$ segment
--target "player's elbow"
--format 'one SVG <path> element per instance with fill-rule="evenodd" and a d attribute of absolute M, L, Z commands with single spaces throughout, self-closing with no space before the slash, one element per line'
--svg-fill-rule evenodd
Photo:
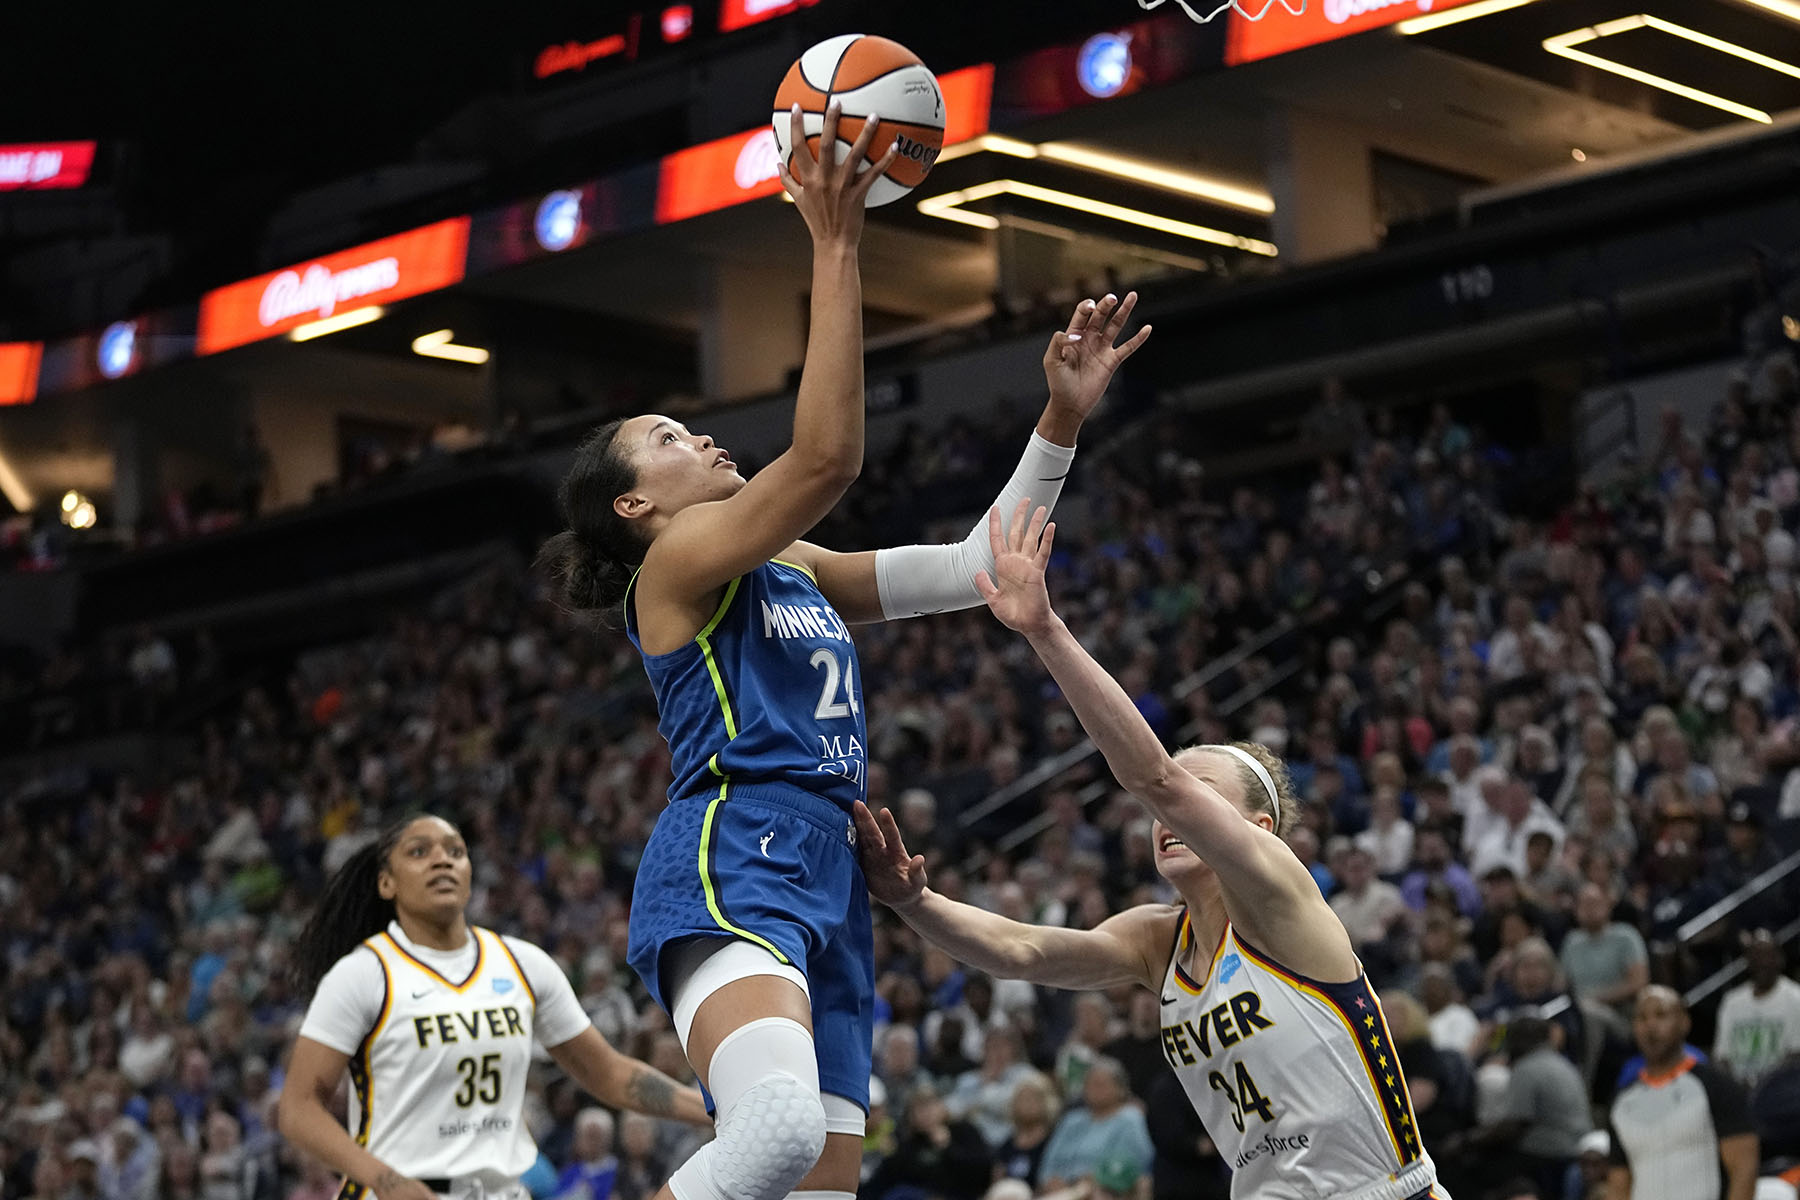
<path fill-rule="evenodd" d="M 1128 769 L 1122 773 L 1116 770 L 1114 774 L 1120 786 L 1150 806 L 1153 812 L 1167 820 L 1164 814 L 1183 802 L 1183 793 L 1178 775 L 1185 774 L 1169 755 L 1164 754 L 1156 761 Z"/>
<path fill-rule="evenodd" d="M 275 1122 L 278 1133 L 286 1140 L 298 1143 L 301 1138 L 302 1119 L 300 1109 L 306 1101 L 299 1088 L 290 1087 L 284 1089 L 277 1101 L 275 1113 Z"/>
<path fill-rule="evenodd" d="M 833 446 L 825 448 L 816 456 L 810 465 L 809 475 L 815 486 L 824 492 L 839 496 L 855 483 L 862 470 L 862 447 L 858 444 L 853 446 Z"/>

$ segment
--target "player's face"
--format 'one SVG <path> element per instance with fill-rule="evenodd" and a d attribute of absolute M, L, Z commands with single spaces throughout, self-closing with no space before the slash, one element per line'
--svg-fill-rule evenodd
<path fill-rule="evenodd" d="M 420 817 L 405 829 L 388 857 L 379 884 L 383 896 L 394 901 L 398 910 L 440 919 L 462 911 L 469 901 L 472 870 L 465 842 L 456 828 L 438 817 Z"/>
<path fill-rule="evenodd" d="M 1214 872 L 1162 821 L 1158 819 L 1151 825 L 1157 871 L 1179 888 L 1187 883 L 1200 884 L 1212 878 Z M 1268 823 L 1266 814 L 1252 813 L 1245 809 L 1242 784 L 1238 776 L 1235 759 L 1222 752 L 1183 754 L 1179 764 L 1196 778 L 1210 785 L 1250 820 L 1262 817 L 1264 825 Z"/>
<path fill-rule="evenodd" d="M 725 499 L 745 484 L 729 454 L 705 435 L 692 433 L 681 423 L 655 413 L 629 419 L 619 430 L 616 445 L 637 465 L 638 483 L 629 495 L 664 515 L 672 515 L 693 504 Z"/>

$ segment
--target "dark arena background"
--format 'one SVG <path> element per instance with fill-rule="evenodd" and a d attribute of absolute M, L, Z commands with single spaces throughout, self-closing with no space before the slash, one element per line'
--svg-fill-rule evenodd
<path fill-rule="evenodd" d="M 936 71 L 948 111 L 944 154 L 920 189 L 870 214 L 862 245 L 868 445 L 860 478 L 810 539 L 842 551 L 959 539 L 981 515 L 1043 403 L 1043 345 L 1080 298 L 1135 290 L 1154 331 L 1081 437 L 1048 577 L 1061 614 L 1168 746 L 1250 739 L 1286 760 L 1303 805 L 1287 839 L 1343 922 L 1385 1009 L 1425 1147 L 1458 1200 L 1751 1196 L 1749 1176 L 1688 1190 L 1639 1162 L 1621 1192 L 1615 1098 L 1643 1081 L 1639 989 L 1672 987 L 1691 1014 L 1684 1053 L 1718 1067 L 1756 1139 L 1756 1197 L 1794 1196 L 1800 1169 L 1800 383 L 1800 3 L 1775 0 L 1331 0 L 1196 23 L 1171 3 L 794 0 L 423 6 L 12 5 L 0 43 L 0 1200 L 332 1200 L 340 1177 L 281 1133 L 276 1110 L 309 996 L 292 978 L 297 942 L 328 877 L 400 815 L 425 810 L 456 822 L 474 863 L 469 922 L 541 945 L 613 1047 L 691 1082 L 680 1040 L 624 959 L 635 873 L 671 778 L 644 665 L 626 638 L 566 609 L 533 563 L 579 439 L 612 417 L 662 411 L 729 448 L 747 477 L 786 447 L 809 320 L 808 238 L 776 176 L 769 97 L 804 48 L 846 31 L 893 37 Z M 1231 1194 L 1231 1173 L 1168 1067 L 1175 1051 L 1142 988 L 1080 995 L 967 970 L 876 906 L 874 1084 L 861 1184 L 866 1200 L 1206 1200 Z M 937 892 L 1031 924 L 1089 929 L 1130 905 L 1169 901 L 1144 808 L 1117 784 L 1026 643 L 979 609 L 859 629 L 871 807 L 892 809 Z M 600 1105 L 539 1050 L 521 1112 L 539 1155 L 522 1183 L 538 1200 L 649 1200 L 707 1133 Z M 1519 1022 L 1543 1022 L 1583 1104 L 1525 1085 Z"/>

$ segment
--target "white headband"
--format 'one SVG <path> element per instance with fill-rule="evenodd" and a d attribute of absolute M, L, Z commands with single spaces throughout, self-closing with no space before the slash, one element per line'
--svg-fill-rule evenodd
<path fill-rule="evenodd" d="M 1280 835 L 1281 816 L 1279 794 L 1271 776 L 1265 767 L 1254 756 L 1237 746 L 1228 744 L 1211 744 L 1206 749 L 1226 752 L 1236 757 L 1249 767 L 1264 786 L 1271 801 L 1273 824 L 1272 832 L 1276 835 Z"/>

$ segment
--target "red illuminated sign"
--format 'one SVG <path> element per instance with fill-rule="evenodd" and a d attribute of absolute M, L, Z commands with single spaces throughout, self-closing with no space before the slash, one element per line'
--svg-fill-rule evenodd
<path fill-rule="evenodd" d="M 1251 21 L 1235 10 L 1229 16 L 1226 44 L 1226 64 L 1239 65 L 1396 23 L 1408 18 L 1459 7 L 1468 0 L 1320 0 L 1307 4 L 1303 13 L 1291 16 L 1276 5 L 1263 20 Z"/>
<path fill-rule="evenodd" d="M 0 191 L 79 188 L 87 182 L 96 153 L 96 143 L 89 141 L 0 145 Z"/>
<path fill-rule="evenodd" d="M 39 367 L 44 346 L 40 343 L 0 343 L 0 405 L 12 405 L 30 403 L 36 395 Z"/>
<path fill-rule="evenodd" d="M 625 34 L 620 33 L 589 42 L 570 42 L 546 47 L 534 58 L 534 76 L 541 80 L 559 73 L 584 70 L 590 63 L 625 53 L 629 44 Z"/>
<path fill-rule="evenodd" d="M 464 278 L 470 218 L 458 217 L 370 243 L 269 274 L 222 287 L 206 294 L 201 301 L 196 350 L 202 356 L 273 336 L 341 312 L 386 303 L 446 287 Z"/>
<path fill-rule="evenodd" d="M 719 28 L 721 32 L 731 32 L 764 21 L 786 15 L 799 9 L 816 5 L 820 0 L 721 0 Z"/>
<path fill-rule="evenodd" d="M 655 218 L 658 224 L 672 223 L 782 191 L 777 172 L 778 156 L 772 129 L 765 125 L 754 130 L 694 146 L 665 156 L 661 164 Z M 993 65 L 985 64 L 944 75 L 939 81 L 946 109 L 945 146 L 967 141 L 988 131 L 993 85 Z"/>

